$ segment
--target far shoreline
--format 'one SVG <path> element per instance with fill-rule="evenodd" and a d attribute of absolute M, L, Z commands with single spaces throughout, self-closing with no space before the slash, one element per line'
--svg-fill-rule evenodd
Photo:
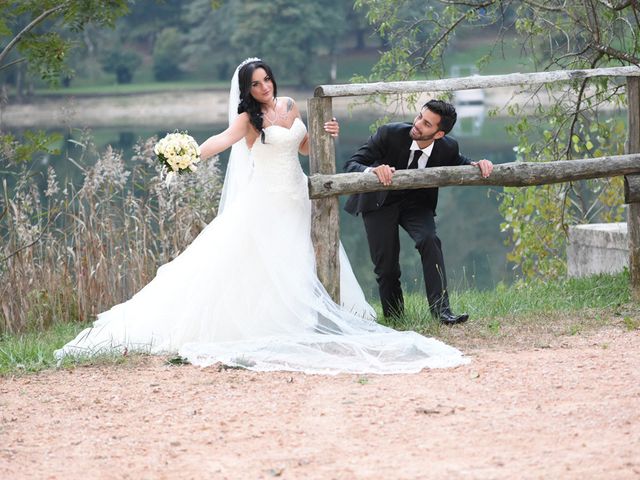
<path fill-rule="evenodd" d="M 56 95 L 39 95 L 21 103 L 0 104 L 0 128 L 27 128 L 76 127 L 145 126 L 172 128 L 176 124 L 195 126 L 226 123 L 228 118 L 228 91 L 218 88 L 208 89 L 166 90 L 155 92 L 139 93 Z M 364 104 L 365 97 L 342 97 L 333 99 L 333 114 L 343 118 L 365 118 L 374 120 L 387 114 L 398 120 L 411 120 L 419 106 L 426 101 L 442 95 L 438 93 L 423 93 L 414 104 L 403 103 L 396 111 L 378 106 Z M 513 100 L 522 105 L 527 95 L 512 86 L 484 90 L 484 111 L 495 110 L 497 116 L 507 116 L 505 106 Z M 305 88 L 280 88 L 280 96 L 288 96 L 295 100 L 303 116 L 306 117 L 307 99 L 313 98 L 313 87 Z"/>

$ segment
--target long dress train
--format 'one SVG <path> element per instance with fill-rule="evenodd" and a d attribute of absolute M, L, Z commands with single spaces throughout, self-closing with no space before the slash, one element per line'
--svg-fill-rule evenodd
<path fill-rule="evenodd" d="M 100 315 L 94 325 L 56 352 L 56 356 L 94 354 L 107 351 L 177 352 L 194 365 L 207 366 L 218 362 L 260 371 L 287 370 L 314 373 L 401 373 L 416 372 L 426 367 L 450 367 L 468 362 L 461 352 L 437 340 L 411 332 L 399 332 L 376 323 L 347 262 L 342 288 L 351 293 L 351 306 L 339 306 L 332 301 L 315 274 L 315 259 L 310 236 L 311 216 L 307 180 L 300 166 L 297 149 L 307 130 L 302 121 L 297 118 L 290 128 L 275 125 L 265 128 L 265 144 L 258 140 L 250 151 L 253 169 L 249 182 L 242 194 L 207 226 L 187 249 L 174 260 L 160 267 L 155 278 L 129 300 Z"/>

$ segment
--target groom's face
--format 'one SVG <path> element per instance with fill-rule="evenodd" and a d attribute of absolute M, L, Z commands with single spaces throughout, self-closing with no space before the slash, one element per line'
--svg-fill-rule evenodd
<path fill-rule="evenodd" d="M 418 114 L 414 120 L 412 128 L 410 132 L 410 137 L 414 140 L 420 142 L 429 142 L 444 137 L 444 132 L 439 129 L 439 125 L 441 119 L 440 115 L 433 112 L 425 107 Z"/>

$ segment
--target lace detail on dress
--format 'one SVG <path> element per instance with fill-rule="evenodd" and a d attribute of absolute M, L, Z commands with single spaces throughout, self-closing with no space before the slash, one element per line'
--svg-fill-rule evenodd
<path fill-rule="evenodd" d="M 283 193 L 292 198 L 308 198 L 308 192 L 305 188 L 301 188 L 301 183 L 306 185 L 307 180 L 300 165 L 298 154 L 298 147 L 306 132 L 306 127 L 300 119 L 296 118 L 290 128 L 277 125 L 273 125 L 265 128 L 265 144 L 258 139 L 251 149 L 251 158 L 254 164 L 253 181 L 257 184 L 254 186 L 268 193 Z"/>

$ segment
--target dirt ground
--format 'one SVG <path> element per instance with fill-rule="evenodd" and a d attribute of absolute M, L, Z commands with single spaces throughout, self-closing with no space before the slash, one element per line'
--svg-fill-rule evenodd
<path fill-rule="evenodd" d="M 85 366 L 30 375 L 0 378 L 0 478 L 17 479 L 151 478 L 156 479 L 271 479 L 429 479 L 640 478 L 640 332 L 609 327 L 588 334 L 561 337 L 544 348 L 502 348 L 467 351 L 473 362 L 455 369 L 427 370 L 415 375 L 366 376 L 350 375 L 324 376 L 284 373 L 257 373 L 239 370 L 170 365 L 162 357 L 142 357 L 119 364 Z"/>

